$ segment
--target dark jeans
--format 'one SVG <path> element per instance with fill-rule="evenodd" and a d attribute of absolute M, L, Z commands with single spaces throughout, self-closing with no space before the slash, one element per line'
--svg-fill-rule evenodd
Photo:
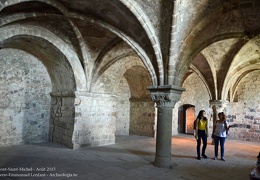
<path fill-rule="evenodd" d="M 197 145 L 197 156 L 200 157 L 200 153 L 201 141 L 202 138 L 203 144 L 202 151 L 202 155 L 206 154 L 205 153 L 205 152 L 207 145 L 207 138 L 206 131 L 204 130 L 198 130 L 198 134 Z"/>
<path fill-rule="evenodd" d="M 218 157 L 218 151 L 219 143 L 220 141 L 221 156 L 221 158 L 224 157 L 224 146 L 226 138 L 227 137 L 224 137 L 214 136 L 215 151 L 215 157 Z"/>

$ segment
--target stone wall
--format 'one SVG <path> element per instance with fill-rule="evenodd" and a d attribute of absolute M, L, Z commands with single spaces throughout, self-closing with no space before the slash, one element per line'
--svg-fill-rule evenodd
<path fill-rule="evenodd" d="M 154 137 L 156 133 L 155 132 L 155 115 L 154 102 L 148 99 L 131 99 L 130 102 L 131 106 L 130 111 L 130 134 L 137 135 L 147 136 Z"/>
<path fill-rule="evenodd" d="M 93 92 L 97 92 L 100 94 L 115 95 L 116 99 L 114 100 L 116 113 L 115 118 L 115 135 L 129 135 L 129 130 L 133 135 L 133 133 L 152 136 L 154 129 L 154 122 L 152 126 L 151 123 L 151 113 L 154 113 L 154 102 L 151 107 L 147 102 L 147 98 L 143 103 L 143 97 L 150 97 L 149 92 L 146 87 L 151 84 L 148 72 L 146 70 L 141 60 L 134 55 L 134 56 L 125 57 L 108 67 L 108 68 L 99 78 L 93 85 L 92 90 Z M 139 99 L 140 104 L 130 105 L 129 98 L 134 97 L 135 99 Z M 109 56 L 104 60 L 108 60 L 116 53 L 111 53 L 113 54 Z M 147 109 L 149 105 L 151 109 Z M 117 51 L 121 53 L 123 51 Z M 133 124 L 132 128 L 130 124 Z M 152 121 L 154 121 L 154 117 Z"/>
<path fill-rule="evenodd" d="M 129 135 L 130 114 L 130 103 L 129 99 L 131 95 L 130 96 L 130 92 L 129 87 L 125 78 L 123 77 L 119 80 L 119 84 L 116 86 L 115 87 L 115 94 L 117 95 L 116 112 L 117 116 L 116 117 L 116 128 L 115 135 Z"/>
<path fill-rule="evenodd" d="M 48 141 L 48 135 L 50 112 L 50 106 L 51 98 L 49 94 L 51 91 L 51 82 L 46 69 L 41 62 L 34 57 L 20 50 L 8 49 L 2 49 L 0 52 L 0 145 L 10 145 L 24 143 L 32 143 Z"/>
<path fill-rule="evenodd" d="M 116 97 L 111 95 L 105 94 L 88 93 L 76 92 L 75 107 L 75 120 L 74 131 L 72 140 L 74 149 L 77 149 L 81 147 L 95 146 L 106 145 L 115 143 L 116 111 Z"/>
<path fill-rule="evenodd" d="M 74 122 L 75 110 L 74 105 L 75 97 L 73 96 L 64 96 L 66 95 L 60 96 L 55 95 L 52 93 L 51 117 L 50 119 L 49 138 L 50 142 L 58 143 L 66 146 L 73 149 L 72 138 L 74 127 Z"/>
<path fill-rule="evenodd" d="M 209 96 L 207 90 L 205 86 L 198 76 L 194 73 L 188 77 L 185 81 L 182 87 L 186 89 L 187 90 L 183 92 L 181 96 L 180 101 L 177 102 L 173 110 L 173 135 L 178 133 L 178 108 L 183 105 L 186 104 L 190 104 L 195 106 L 195 116 L 196 118 L 200 110 L 205 110 L 207 118 L 209 119 L 209 125 L 212 129 L 213 124 L 212 117 L 211 119 L 212 111 L 212 110 L 209 105 Z"/>
<path fill-rule="evenodd" d="M 237 102 L 228 103 L 226 107 L 227 119 L 234 127 L 230 129 L 229 135 L 231 138 L 248 141 L 255 141 L 260 142 L 260 71 L 255 71 L 250 73 L 249 73 L 242 79 L 237 88 L 236 94 L 236 98 Z"/>
<path fill-rule="evenodd" d="M 260 141 L 260 77 L 260 71 L 255 71 L 248 74 L 244 77 L 242 79 L 237 87 L 235 98 L 236 102 L 227 102 L 224 106 L 224 111 L 227 115 L 227 119 L 231 125 L 234 125 L 234 127 L 230 129 L 228 137 L 233 139 L 249 141 Z M 209 132 L 211 135 L 213 125 L 212 116 L 212 110 L 209 104 L 209 98 L 208 93 L 205 86 L 196 74 L 193 74 L 188 77 L 182 86 L 187 89 L 182 94 L 180 101 L 176 104 L 173 110 L 173 134 L 178 134 L 178 107 L 184 104 L 191 104 L 195 106 L 195 116 L 197 116 L 199 110 L 203 109 L 206 111 L 206 115 L 209 119 Z M 218 108 L 218 113 L 220 110 Z"/>

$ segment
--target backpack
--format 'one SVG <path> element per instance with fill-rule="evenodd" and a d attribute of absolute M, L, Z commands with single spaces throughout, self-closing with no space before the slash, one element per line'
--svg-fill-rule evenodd
<path fill-rule="evenodd" d="M 197 120 L 197 118 L 196 118 L 193 123 L 193 129 L 196 130 Z M 205 116 L 203 119 L 205 120 Z M 199 119 L 199 121 L 200 121 L 200 120 Z"/>
<path fill-rule="evenodd" d="M 196 130 L 196 126 L 197 125 L 196 121 L 197 123 L 196 118 L 193 123 L 193 129 Z"/>

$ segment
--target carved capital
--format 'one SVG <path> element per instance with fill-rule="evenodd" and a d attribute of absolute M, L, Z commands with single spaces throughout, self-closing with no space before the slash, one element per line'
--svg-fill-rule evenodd
<path fill-rule="evenodd" d="M 209 102 L 211 107 L 214 108 L 214 107 L 218 109 L 222 109 L 226 107 L 227 103 L 227 101 L 223 100 L 210 100 Z"/>
<path fill-rule="evenodd" d="M 227 104 L 227 101 L 223 100 L 210 100 L 209 102 L 211 107 L 213 110 L 214 111 L 216 112 L 219 111 L 217 112 L 224 111 L 225 108 Z"/>
<path fill-rule="evenodd" d="M 186 89 L 175 86 L 171 85 L 166 85 L 164 86 L 148 86 L 147 89 L 150 90 L 151 96 L 152 101 L 156 102 L 157 106 L 158 107 L 162 107 L 173 108 L 177 101 L 178 102 L 180 99 L 181 93 Z"/>

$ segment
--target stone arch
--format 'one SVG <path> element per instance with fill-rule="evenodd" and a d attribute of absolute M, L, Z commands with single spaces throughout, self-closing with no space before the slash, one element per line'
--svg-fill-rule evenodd
<path fill-rule="evenodd" d="M 229 92 L 230 98 L 230 100 L 228 101 L 233 102 L 237 102 L 237 94 L 238 88 L 240 84 L 241 81 L 243 81 L 244 77 L 253 72 L 256 72 L 260 70 L 260 69 L 259 67 L 259 69 L 254 69 L 247 71 L 245 71 L 243 75 L 242 73 L 237 79 L 232 88 L 232 90 L 231 88 Z M 260 64 L 259 66 L 260 67 Z"/>
<path fill-rule="evenodd" d="M 144 67 L 144 66 L 141 60 L 135 55 L 130 55 L 122 57 L 120 58 L 122 59 L 117 59 L 112 65 L 107 67 L 102 74 L 99 74 L 99 76 L 93 85 L 93 87 L 92 92 L 109 93 L 114 92 L 114 86 L 106 86 L 101 82 L 105 82 L 108 78 L 112 85 L 113 84 L 117 84 L 119 80 L 117 77 L 123 77 L 124 73 L 131 67 L 136 66 L 140 66 Z M 121 67 L 119 68 L 114 68 L 116 67 Z M 98 85 L 102 84 L 101 85 L 101 86 Z"/>
<path fill-rule="evenodd" d="M 94 64 L 94 68 L 95 70 L 93 73 L 92 83 L 95 83 L 100 76 L 109 68 L 115 63 L 119 60 L 122 59 L 126 58 L 128 56 L 137 56 L 135 52 L 124 42 L 121 39 L 117 38 L 115 39 L 114 39 L 112 43 L 111 43 L 103 49 L 103 50 L 99 55 L 96 60 Z"/>
<path fill-rule="evenodd" d="M 140 58 L 148 71 L 150 75 L 153 85 L 157 86 L 159 82 L 158 83 L 158 78 L 156 74 L 157 74 L 154 67 L 153 66 L 151 61 L 146 53 L 141 47 L 140 45 L 139 45 L 131 38 L 116 28 L 109 25 L 99 20 L 92 21 L 94 20 L 92 19 L 87 17 L 81 16 L 76 16 L 79 18 L 90 21 L 90 22 L 95 23 L 100 26 L 105 28 L 109 30 L 113 33 L 115 34 L 126 42 L 136 53 Z"/>
<path fill-rule="evenodd" d="M 32 54 L 44 63 L 51 77 L 53 89 L 51 95 L 51 114 L 49 127 L 49 141 L 65 145 L 73 149 L 75 145 L 73 141 L 75 136 L 74 132 L 75 110 L 75 92 L 86 91 L 86 81 L 83 69 L 77 55 L 71 48 L 71 47 L 52 33 L 44 28 L 32 26 L 23 26 L 18 28 L 14 25 L 10 25 L 1 28 L 0 38 L 3 48 L 13 48 L 22 49 L 28 53 Z M 49 55 L 47 51 L 43 51 L 48 48 L 52 51 Z M 34 47 L 39 51 L 35 51 Z"/>
<path fill-rule="evenodd" d="M 49 75 L 52 83 L 52 92 L 53 94 L 58 93 L 62 93 L 73 94 L 73 93 L 76 89 L 75 78 L 71 67 L 66 58 L 57 48 L 53 46 L 48 42 L 44 40 L 37 37 L 30 36 L 24 35 L 20 35 L 16 36 L 13 36 L 13 37 L 6 40 L 4 42 L 6 48 L 11 48 L 20 49 L 34 56 L 43 63 L 48 72 Z M 42 51 L 42 49 L 46 49 L 44 48 L 49 47 L 48 51 Z M 50 57 L 49 54 L 53 54 Z M 63 77 L 66 76 L 66 78 Z"/>
<path fill-rule="evenodd" d="M 259 70 L 260 68 L 260 61 L 259 59 L 257 64 L 249 65 L 248 65 L 244 68 L 240 69 L 238 68 L 233 71 L 233 73 L 228 76 L 227 77 L 224 84 L 224 88 L 223 90 L 222 97 L 223 99 L 227 99 L 228 94 L 230 91 L 230 89 L 232 94 L 231 96 L 235 94 L 237 85 L 239 84 L 239 82 L 242 78 L 244 76 L 248 73 L 253 71 L 255 70 Z"/>
<path fill-rule="evenodd" d="M 148 73 L 139 57 L 135 55 L 129 55 L 117 60 L 102 73 L 93 86 L 94 87 L 91 91 L 95 92 L 109 94 L 111 93 L 117 97 L 117 105 L 119 105 L 117 109 L 119 109 L 129 103 L 128 110 L 124 112 L 121 111 L 117 111 L 117 122 L 120 121 L 121 115 L 123 113 L 127 116 L 129 116 L 128 120 L 124 119 L 129 123 L 129 134 L 136 134 L 150 136 L 154 137 L 155 132 L 154 127 L 155 124 L 152 124 L 151 121 L 154 121 L 154 102 L 150 101 L 149 91 L 145 88 L 152 83 Z M 125 96 L 118 93 L 118 84 L 124 79 L 127 86 L 123 93 L 127 93 L 127 87 L 128 89 L 129 96 L 124 100 L 124 104 L 120 105 L 121 99 Z M 138 73 L 133 74 L 133 69 L 141 73 Z M 113 86 L 109 85 L 113 83 Z M 130 99 L 130 101 L 126 101 Z"/>
<path fill-rule="evenodd" d="M 195 106 L 191 104 L 182 104 L 178 109 L 178 133 L 193 134 L 193 123 L 195 119 Z"/>
<path fill-rule="evenodd" d="M 10 41 L 12 38 L 20 36 L 35 37 L 42 39 L 48 42 L 58 49 L 64 56 L 71 66 L 75 81 L 76 85 L 75 89 L 78 91 L 85 91 L 86 89 L 86 82 L 83 69 L 80 62 L 75 53 L 68 45 L 49 31 L 41 27 L 27 26 L 25 26 L 18 28 L 14 25 L 11 25 L 1 28 L 0 39 L 1 43 L 2 41 L 3 46 L 5 46 L 5 42 Z"/>
<path fill-rule="evenodd" d="M 230 66 L 229 72 L 230 71 L 231 73 L 233 69 L 236 68 L 240 68 L 246 66 L 244 65 L 249 65 L 255 63 L 260 56 L 260 51 L 259 53 L 260 45 L 260 34 L 256 36 L 255 37 L 250 39 L 241 47 L 237 53 L 233 58 L 233 60 Z M 249 58 L 248 55 L 248 54 L 250 54 Z"/>
<path fill-rule="evenodd" d="M 136 99 L 140 99 L 145 98 L 143 99 L 148 99 L 150 98 L 150 94 L 148 90 L 147 92 L 146 86 L 147 88 L 150 84 L 151 86 L 151 80 L 150 82 L 149 76 L 146 70 L 143 66 L 137 65 L 138 66 L 133 66 L 128 69 L 127 70 L 123 75 L 126 79 L 130 88 L 131 96 L 131 98 Z"/>
<path fill-rule="evenodd" d="M 179 64 L 178 67 L 179 73 L 179 77 L 181 80 L 183 76 L 186 72 L 188 67 L 191 62 L 195 57 L 198 53 L 211 44 L 212 44 L 218 41 L 225 40 L 223 39 L 239 38 L 244 39 L 242 38 L 249 39 L 242 33 L 225 33 L 227 34 L 217 35 L 215 37 L 208 39 L 204 42 L 198 46 L 197 47 L 194 51 L 190 52 L 192 54 L 188 54 L 191 56 L 186 55 L 189 53 L 186 53 L 182 52 L 180 56 L 180 59 L 182 59 Z M 179 81 L 178 83 L 180 83 Z"/>
<path fill-rule="evenodd" d="M 126 72 L 124 74 L 125 79 L 126 79 L 129 86 L 131 96 L 130 101 L 130 122 L 129 133 L 135 135 L 142 135 L 147 136 L 154 137 L 156 133 L 156 129 L 155 125 L 156 123 L 154 107 L 154 103 L 150 99 L 150 94 L 148 90 L 145 88 L 147 87 L 151 84 L 151 80 L 149 79 L 149 75 L 145 68 L 142 66 L 133 66 L 128 68 Z"/>
<path fill-rule="evenodd" d="M 88 52 L 89 48 L 83 39 L 82 35 L 79 30 L 77 26 L 69 18 L 65 18 L 71 26 L 73 30 L 78 42 L 79 50 L 75 49 L 78 51 L 78 57 L 80 61 L 84 64 L 85 71 L 85 75 L 87 80 L 87 85 L 88 91 L 90 87 L 92 68 L 92 62 L 90 62 L 90 58 L 87 52 Z M 21 3 L 34 2 L 38 2 L 50 5 L 51 6 L 60 12 L 64 17 L 68 17 L 70 16 L 68 10 L 63 5 L 58 2 L 49 0 L 38 0 L 34 1 L 30 0 L 26 0 L 16 1 L 17 0 L 10 2 L 5 2 L 3 6 L 2 6 L 0 10 L 1 10 L 9 6 L 15 5 Z M 15 14 L 10 18 L 8 15 L 8 21 L 4 21 L 0 22 L 1 25 L 13 22 L 19 20 L 28 18 L 32 18 L 44 16 L 50 16 L 53 14 L 39 13 L 24 13 L 22 14 Z"/>
<path fill-rule="evenodd" d="M 211 100 L 216 98 L 216 89 L 215 91 L 216 83 L 216 77 L 214 64 L 201 53 L 199 53 L 192 61 L 189 68 L 191 69 L 186 73 L 186 76 L 182 79 L 183 83 L 189 74 L 190 75 L 192 72 L 192 71 L 196 73 L 201 79 L 202 81 L 205 85 Z"/>
<path fill-rule="evenodd" d="M 67 14 L 67 9 L 61 4 L 56 1 L 48 0 L 13 0 L 11 1 L 7 1 L 4 3 L 3 4 L 0 8 L 0 12 L 1 11 L 5 8 L 9 6 L 15 5 L 21 3 L 31 2 L 35 1 L 44 3 L 50 5 L 64 14 Z"/>
<path fill-rule="evenodd" d="M 182 77 L 185 73 L 190 63 L 195 56 L 203 49 L 214 42 L 221 40 L 221 39 L 236 38 L 247 41 L 252 35 L 249 33 L 247 33 L 248 23 L 250 23 L 239 19 L 239 16 L 233 17 L 232 11 L 228 11 L 223 14 L 221 8 L 216 8 L 216 10 L 212 11 L 195 25 L 193 29 L 185 39 L 182 44 L 180 48 L 180 52 L 176 58 L 171 58 L 171 61 L 174 61 L 175 59 L 179 59 L 178 63 L 170 62 L 170 64 L 177 64 L 175 74 L 175 76 L 170 75 L 171 81 L 180 84 Z M 259 17 L 259 13 L 256 11 L 249 11 L 245 7 L 243 16 L 244 18 L 248 16 L 255 17 Z M 254 28 L 256 29 L 251 29 L 250 32 L 255 33 L 254 30 L 259 29 L 259 18 L 255 18 L 257 22 L 254 22 Z M 236 23 L 232 22 L 236 21 Z"/>
<path fill-rule="evenodd" d="M 203 109 L 207 112 L 209 111 L 208 109 L 210 109 L 209 102 L 210 98 L 210 94 L 209 94 L 206 86 L 201 79 L 197 73 L 191 73 L 186 79 L 183 84 L 182 87 L 186 89 L 187 90 L 182 93 L 179 103 L 180 103 L 178 107 L 185 104 L 189 104 L 194 105 L 196 106 L 195 113 L 196 114 L 197 114 L 199 110 Z"/>
<path fill-rule="evenodd" d="M 234 124 L 234 128 L 231 129 L 229 133 L 231 137 L 234 137 L 234 139 L 252 141 L 259 142 L 259 134 L 256 127 L 259 116 L 260 100 L 260 85 L 259 87 L 260 79 L 260 70 L 258 64 L 258 69 L 253 70 L 245 72 L 243 75 L 239 76 L 238 80 L 235 82 L 234 89 L 230 90 L 234 92 L 233 96 L 231 98 L 231 106 L 226 108 L 230 113 L 228 120 Z M 233 97 L 233 102 L 232 100 Z"/>
<path fill-rule="evenodd" d="M 212 93 L 212 92 L 207 81 L 201 73 L 195 66 L 192 65 L 190 66 L 193 71 L 199 76 L 206 88 L 210 98 L 211 100 L 213 96 Z"/>
<path fill-rule="evenodd" d="M 259 57 L 260 57 L 259 48 L 259 35 L 251 39 L 245 44 L 241 48 L 234 58 L 228 70 L 227 76 L 224 82 L 222 97 L 224 99 L 228 99 L 228 93 L 230 93 L 230 96 L 231 100 L 235 98 L 234 97 L 237 86 L 242 78 L 248 73 L 255 70 L 260 69 L 259 66 L 260 62 Z M 249 54 L 250 56 L 247 55 Z"/>
<path fill-rule="evenodd" d="M 120 0 L 125 6 L 129 8 L 129 9 L 136 17 L 143 27 L 149 38 L 151 43 L 153 46 L 154 52 L 156 57 L 159 74 L 158 81 L 159 79 L 159 85 L 163 85 L 164 83 L 165 78 L 164 75 L 164 66 L 162 58 L 161 49 L 161 47 L 158 39 L 156 35 L 155 36 L 154 28 L 151 23 L 149 19 L 146 15 L 142 10 L 139 5 L 139 4 L 134 1 L 130 0 Z M 156 85 L 155 83 L 154 85 Z"/>
<path fill-rule="evenodd" d="M 36 0 L 39 2 L 47 4 L 53 7 L 59 11 L 62 15 L 66 16 L 68 21 L 71 25 L 78 40 L 80 48 L 80 54 L 77 56 L 81 59 L 82 58 L 86 66 L 85 69 L 86 70 L 85 75 L 88 80 L 87 83 L 87 87 L 89 90 L 90 86 L 91 78 L 93 62 L 90 62 L 88 54 L 86 52 L 88 49 L 87 45 L 84 41 L 80 32 L 75 24 L 69 18 L 75 18 L 87 20 L 92 23 L 98 24 L 99 26 L 103 27 L 116 34 L 126 42 L 133 48 L 143 61 L 146 67 L 151 75 L 153 84 L 158 86 L 158 81 L 163 83 L 164 76 L 164 72 L 161 52 L 160 48 L 160 44 L 154 32 L 154 30 L 150 21 L 145 14 L 141 9 L 138 4 L 132 5 L 133 2 L 127 1 L 122 1 L 121 3 L 127 6 L 129 9 L 136 17 L 146 31 L 155 52 L 156 57 L 158 66 L 154 68 L 149 58 L 143 49 L 135 41 L 125 34 L 119 30 L 114 27 L 99 20 L 91 18 L 74 13 L 69 13 L 67 9 L 61 4 L 57 2 L 49 0 Z M 1 10 L 7 7 L 20 3 L 33 2 L 32 0 L 16 0 L 11 2 L 5 2 Z M 26 17 L 31 16 L 33 17 L 38 15 L 41 16 L 46 16 L 46 14 L 27 14 Z M 157 77 L 157 72 L 153 69 L 158 69 L 159 77 Z M 17 18 L 24 17 L 21 16 Z"/>

